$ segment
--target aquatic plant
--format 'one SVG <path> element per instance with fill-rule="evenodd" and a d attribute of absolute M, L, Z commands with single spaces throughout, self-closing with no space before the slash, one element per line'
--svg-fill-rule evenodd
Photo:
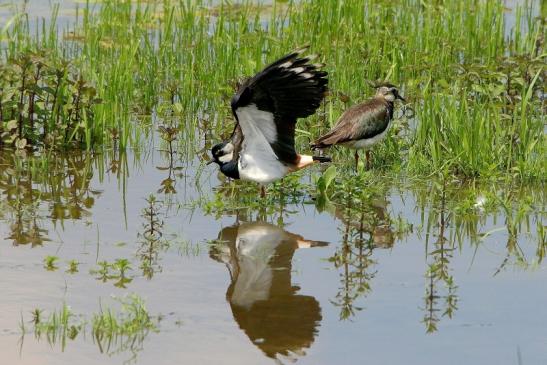
<path fill-rule="evenodd" d="M 128 351 L 132 353 L 131 360 L 136 358 L 138 351 L 142 350 L 143 343 L 150 332 L 158 332 L 158 320 L 152 317 L 148 312 L 142 299 L 136 295 L 131 295 L 125 298 L 119 298 L 118 300 L 121 305 L 121 309 L 118 313 L 110 309 L 103 309 L 98 313 L 93 315 L 91 321 L 91 335 L 101 352 L 110 354 L 124 352 Z"/>
<path fill-rule="evenodd" d="M 117 271 L 117 275 L 111 275 L 110 278 L 116 280 L 114 286 L 125 289 L 129 283 L 131 283 L 133 279 L 127 275 L 127 272 L 131 270 L 131 268 L 129 260 L 124 258 L 125 259 L 116 259 L 114 263 L 110 265 L 112 269 Z"/>
<path fill-rule="evenodd" d="M 157 166 L 156 168 L 163 171 L 168 170 L 168 177 L 162 180 L 160 189 L 158 189 L 158 193 L 170 194 L 174 194 L 177 192 L 175 188 L 177 175 L 182 175 L 178 172 L 184 168 L 176 164 L 178 152 L 175 149 L 174 145 L 179 135 L 179 131 L 177 128 L 167 124 L 163 124 L 158 127 L 158 131 L 162 140 L 167 144 L 167 150 L 161 150 L 162 154 L 167 158 L 168 162 L 167 166 Z"/>
<path fill-rule="evenodd" d="M 93 124 L 93 115 L 92 106 L 100 102 L 96 95 L 96 91 L 71 65 L 69 61 L 58 59 L 41 50 L 31 51 L 25 50 L 8 58 L 4 63 L 0 63 L 0 145 L 11 146 L 22 149 L 28 146 L 62 147 L 72 144 L 82 146 L 89 145 L 93 136 L 86 134 L 86 124 Z"/>
<path fill-rule="evenodd" d="M 56 264 L 59 259 L 59 257 L 55 256 L 51 256 L 49 255 L 45 257 L 43 261 L 44 263 L 44 268 L 49 271 L 56 271 L 58 268 L 57 264 Z"/>
<path fill-rule="evenodd" d="M 46 316 L 43 309 L 35 309 L 32 313 L 32 322 L 35 339 L 39 341 L 44 338 L 51 346 L 60 345 L 63 352 L 66 348 L 68 341 L 74 341 L 81 332 L 86 339 L 86 332 L 90 335 L 101 352 L 109 354 L 129 352 L 131 356 L 127 361 L 135 360 L 138 351 L 142 350 L 143 343 L 150 333 L 159 331 L 159 316 L 154 317 L 149 314 L 142 299 L 134 294 L 126 297 L 116 298 L 122 308 L 116 311 L 110 308 L 102 308 L 98 313 L 94 313 L 89 320 L 82 316 L 75 314 L 67 304 L 63 303 L 62 308 Z M 20 324 L 21 332 L 21 345 L 22 347 L 27 330 L 23 317 Z"/>
<path fill-rule="evenodd" d="M 92 269 L 90 270 L 90 274 L 95 275 L 96 275 L 96 279 L 101 281 L 104 283 L 114 277 L 110 274 L 111 264 L 104 260 L 102 261 L 97 262 L 98 268 Z"/>
<path fill-rule="evenodd" d="M 402 218 L 398 218 L 396 226 L 390 215 L 386 195 L 390 188 L 389 180 L 372 176 L 368 173 L 342 178 L 338 177 L 338 189 L 333 189 L 336 168 L 330 166 L 317 182 L 319 195 L 316 200 L 317 208 L 329 212 L 342 222 L 340 230 L 342 244 L 328 260 L 340 273 L 340 278 L 341 285 L 335 298 L 330 301 L 340 309 L 339 319 L 344 320 L 350 319 L 363 307 L 356 304 L 364 299 L 372 290 L 371 284 L 376 274 L 373 266 L 377 263 L 373 257 L 375 250 L 392 248 L 397 238 L 401 239 L 411 232 L 411 226 L 404 224 Z"/>
<path fill-rule="evenodd" d="M 76 260 L 70 260 L 68 263 L 69 266 L 67 267 L 66 272 L 70 274 L 74 274 L 78 272 L 80 263 Z"/>
<path fill-rule="evenodd" d="M 71 311 L 71 308 L 64 303 L 61 309 L 53 312 L 46 318 L 44 319 L 43 310 L 35 309 L 32 314 L 33 314 L 32 322 L 34 329 L 34 335 L 37 340 L 41 340 L 43 336 L 50 345 L 60 344 L 62 350 L 66 349 L 67 340 L 74 340 L 83 329 L 84 327 L 84 323 L 77 320 L 77 316 Z"/>
<path fill-rule="evenodd" d="M 127 287 L 127 284 L 131 283 L 133 279 L 132 277 L 128 276 L 127 272 L 131 270 L 130 261 L 124 258 L 122 259 L 117 259 L 111 263 L 105 260 L 97 262 L 98 267 L 90 270 L 90 274 L 95 275 L 96 279 L 102 281 L 104 284 L 108 281 L 114 281 L 114 286 L 124 289 Z"/>
<path fill-rule="evenodd" d="M 146 200 L 146 207 L 142 209 L 141 216 L 144 220 L 142 232 L 138 232 L 139 247 L 136 254 L 140 262 L 140 268 L 143 274 L 147 279 L 151 279 L 155 273 L 161 271 L 161 267 L 159 263 L 159 256 L 160 252 L 168 248 L 170 243 L 163 237 L 163 222 L 160 217 L 162 204 L 154 195 L 150 195 Z"/>

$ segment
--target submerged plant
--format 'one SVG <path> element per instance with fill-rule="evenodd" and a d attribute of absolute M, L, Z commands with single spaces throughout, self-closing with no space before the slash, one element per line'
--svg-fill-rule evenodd
<path fill-rule="evenodd" d="M 132 282 L 132 278 L 128 276 L 127 272 L 131 270 L 130 263 L 128 259 L 117 259 L 112 263 L 108 263 L 110 262 L 104 260 L 97 262 L 98 268 L 93 269 L 89 270 L 92 275 L 96 275 L 96 279 L 102 281 L 104 284 L 108 281 L 114 281 L 114 286 L 121 288 L 126 288 L 126 285 Z"/>
<path fill-rule="evenodd" d="M 117 313 L 110 309 L 103 309 L 98 313 L 93 315 L 91 322 L 91 334 L 100 351 L 108 354 L 117 353 L 128 351 L 132 353 L 131 361 L 136 358 L 138 351 L 142 350 L 143 343 L 150 332 L 158 332 L 158 321 L 151 317 L 146 308 L 141 298 L 136 295 L 132 295 L 125 298 L 118 299 L 121 305 L 121 311 Z"/>
<path fill-rule="evenodd" d="M 126 259 L 116 259 L 114 263 L 110 266 L 119 273 L 116 275 L 112 275 L 111 278 L 117 280 L 113 285 L 120 288 L 126 288 L 126 284 L 127 286 L 133 279 L 127 276 L 127 271 L 131 270 L 130 262 Z"/>
<path fill-rule="evenodd" d="M 373 258 L 374 251 L 378 249 L 388 249 L 392 248 L 397 238 L 401 238 L 409 232 L 411 227 L 405 224 L 399 219 L 395 225 L 388 211 L 386 197 L 389 186 L 378 178 L 365 174 L 339 178 L 339 183 L 342 189 L 331 189 L 335 179 L 333 175 L 334 167 L 330 167 L 317 182 L 319 195 L 316 201 L 318 209 L 325 210 L 331 213 L 343 223 L 341 230 L 342 238 L 342 244 L 329 259 L 336 269 L 340 271 L 341 285 L 336 296 L 331 302 L 341 309 L 339 318 L 343 320 L 350 319 L 363 307 L 355 305 L 372 291 L 371 283 L 377 273 L 373 268 L 376 262 Z"/>
<path fill-rule="evenodd" d="M 150 195 L 146 200 L 147 205 L 142 211 L 141 216 L 144 220 L 142 233 L 137 234 L 140 242 L 140 246 L 137 251 L 137 256 L 140 261 L 140 267 L 144 276 L 150 280 L 156 272 L 161 271 L 161 267 L 159 263 L 159 253 L 164 250 L 169 246 L 167 241 L 163 238 L 163 222 L 160 217 L 160 209 L 162 205 L 160 201 L 158 201 L 154 195 Z"/>
<path fill-rule="evenodd" d="M 78 268 L 80 264 L 77 260 L 70 260 L 68 263 L 69 266 L 68 267 L 66 270 L 66 272 L 70 274 L 74 274 L 78 272 L 79 270 Z"/>
<path fill-rule="evenodd" d="M 111 265 L 106 261 L 100 261 L 96 264 L 98 264 L 98 268 L 90 270 L 90 274 L 96 275 L 96 279 L 102 281 L 103 283 L 106 282 L 112 278 L 113 278 L 112 274 L 110 273 Z"/>
<path fill-rule="evenodd" d="M 73 341 L 82 333 L 82 339 L 86 339 L 86 333 L 92 337 L 93 341 L 98 347 L 101 353 L 114 354 L 129 352 L 131 355 L 128 361 L 135 361 L 138 351 L 143 349 L 143 344 L 149 333 L 159 331 L 159 316 L 153 317 L 149 314 L 142 299 L 136 295 L 131 295 L 127 297 L 117 299 L 121 306 L 120 310 L 115 310 L 108 308 L 102 308 L 98 313 L 94 313 L 88 321 L 82 316 L 77 315 L 64 303 L 62 308 L 46 316 L 44 310 L 36 309 L 32 312 L 31 324 L 33 325 L 34 335 L 37 341 L 44 339 L 52 346 L 60 345 L 63 352 L 69 341 Z M 25 335 L 27 331 L 23 318 L 20 326 L 22 330 L 21 337 L 21 347 L 23 344 Z"/>
<path fill-rule="evenodd" d="M 59 257 L 55 256 L 49 256 L 49 255 L 44 258 L 44 268 L 49 271 L 54 271 L 58 269 L 57 262 L 59 259 Z"/>
<path fill-rule="evenodd" d="M 60 344 L 62 350 L 66 349 L 67 340 L 74 340 L 84 328 L 85 322 L 78 320 L 71 310 L 69 306 L 63 303 L 63 307 L 59 311 L 55 311 L 46 318 L 43 317 L 43 311 L 38 309 L 33 312 L 33 317 L 32 321 L 34 328 L 35 339 L 40 340 L 44 337 L 50 345 Z"/>

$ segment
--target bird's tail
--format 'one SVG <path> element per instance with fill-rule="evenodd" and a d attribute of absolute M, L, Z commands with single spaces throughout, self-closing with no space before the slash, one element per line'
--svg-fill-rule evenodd
<path fill-rule="evenodd" d="M 334 144 L 335 144 L 337 139 L 336 136 L 336 132 L 337 131 L 333 130 L 318 138 L 317 140 L 310 144 L 311 149 L 314 150 L 321 149 L 325 149 L 330 147 Z"/>
<path fill-rule="evenodd" d="M 313 161 L 315 161 L 321 163 L 325 163 L 332 162 L 332 158 L 331 157 L 323 156 L 312 156 Z"/>
<path fill-rule="evenodd" d="M 300 248 L 306 248 L 321 247 L 325 247 L 329 245 L 329 243 L 324 241 L 320 241 L 306 240 L 301 238 L 297 238 L 296 241 L 299 249 Z"/>
<path fill-rule="evenodd" d="M 313 150 L 322 149 L 329 147 L 331 147 L 326 145 L 318 141 L 315 142 L 310 144 L 310 148 Z"/>

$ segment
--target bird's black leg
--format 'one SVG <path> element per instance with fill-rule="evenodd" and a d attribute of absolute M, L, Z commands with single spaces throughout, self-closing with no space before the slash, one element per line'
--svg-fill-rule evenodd
<path fill-rule="evenodd" d="M 358 170 L 358 165 L 359 157 L 358 150 L 356 150 L 355 153 L 355 169 L 357 173 Z"/>
<path fill-rule="evenodd" d="M 367 170 L 369 170 L 371 166 L 370 157 L 370 152 L 368 149 L 366 152 L 366 166 Z"/>
<path fill-rule="evenodd" d="M 260 194 L 261 198 L 265 198 L 266 196 L 265 186 L 263 185 L 261 185 L 260 188 L 261 188 L 261 192 Z"/>

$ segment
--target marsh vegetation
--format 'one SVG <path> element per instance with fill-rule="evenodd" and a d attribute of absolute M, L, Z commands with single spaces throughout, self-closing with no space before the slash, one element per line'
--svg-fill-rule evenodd
<path fill-rule="evenodd" d="M 350 364 L 362 360 L 364 345 L 370 358 L 391 363 L 443 361 L 447 355 L 462 362 L 485 358 L 498 363 L 544 363 L 542 315 L 545 299 L 545 211 L 546 11 L 545 2 L 522 1 L 509 8 L 496 0 L 434 1 L 273 1 L 265 3 L 217 1 L 104 1 L 54 6 L 44 19 L 27 16 L 33 1 L 8 6 L 0 24 L 0 272 L 7 278 L 0 318 L 0 351 L 10 363 L 31 363 L 36 352 L 57 364 L 78 361 L 100 352 L 107 363 L 170 363 L 177 361 L 223 363 L 271 363 L 272 357 L 280 362 L 333 363 L 344 357 Z M 310 142 L 331 128 L 346 108 L 373 95 L 372 83 L 385 80 L 398 85 L 408 102 L 396 110 L 395 124 L 382 144 L 375 147 L 371 170 L 355 169 L 351 151 L 331 149 L 334 164 L 292 174 L 268 187 L 267 197 L 259 200 L 255 184 L 228 180 L 206 164 L 211 146 L 230 134 L 234 125 L 229 102 L 238 82 L 277 57 L 307 43 L 329 73 L 329 92 L 317 113 L 297 124 L 297 151 L 307 151 Z M 457 353 L 448 344 L 457 342 L 474 350 L 472 354 Z"/>

